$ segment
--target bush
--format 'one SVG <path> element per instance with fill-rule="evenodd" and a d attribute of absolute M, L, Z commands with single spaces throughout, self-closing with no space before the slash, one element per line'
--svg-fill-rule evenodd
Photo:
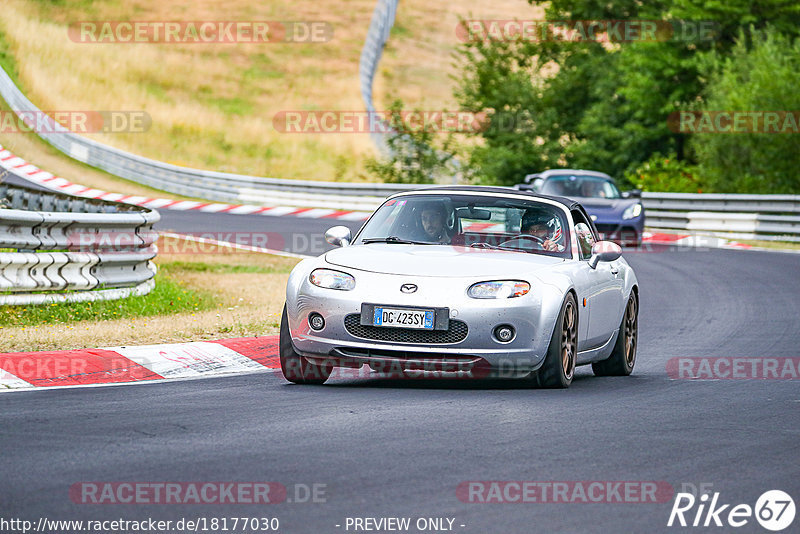
<path fill-rule="evenodd" d="M 712 56 L 704 67 L 709 80 L 702 111 L 787 111 L 797 113 L 800 107 L 800 39 L 793 40 L 772 30 L 752 33 L 752 44 L 748 46 L 746 37 L 742 33 L 730 57 Z M 765 193 L 796 193 L 800 191 L 800 134 L 796 133 L 695 133 L 691 142 L 699 164 L 711 187 L 718 192 Z"/>
<path fill-rule="evenodd" d="M 368 171 L 374 174 L 385 183 L 434 183 L 453 176 L 456 171 L 454 157 L 451 151 L 453 147 L 452 135 L 448 135 L 440 147 L 434 145 L 435 132 L 423 130 L 415 131 L 409 129 L 403 119 L 403 104 L 399 99 L 390 106 L 390 125 L 394 131 L 388 135 L 387 142 L 389 153 L 384 157 L 368 159 L 365 165 Z"/>
<path fill-rule="evenodd" d="M 695 166 L 690 165 L 683 161 L 679 161 L 674 153 L 666 157 L 656 154 L 636 169 L 633 173 L 629 173 L 626 178 L 635 187 L 643 191 L 664 192 L 697 193 L 710 192 L 700 178 L 699 169 Z"/>

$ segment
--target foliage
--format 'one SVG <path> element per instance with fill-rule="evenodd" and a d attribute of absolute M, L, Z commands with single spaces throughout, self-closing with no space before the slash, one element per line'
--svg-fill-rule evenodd
<path fill-rule="evenodd" d="M 454 145 L 452 132 L 438 147 L 435 141 L 435 136 L 440 134 L 433 128 L 411 128 L 406 119 L 402 101 L 396 99 L 389 108 L 390 118 L 388 125 L 391 131 L 387 136 L 388 155 L 377 158 L 369 158 L 366 162 L 366 169 L 386 183 L 408 183 L 425 184 L 445 180 L 456 172 L 454 156 L 452 152 Z"/>
<path fill-rule="evenodd" d="M 702 111 L 711 112 L 725 111 L 732 112 L 743 111 L 792 112 L 779 118 L 776 124 L 783 133 L 697 133 L 693 135 L 692 145 L 699 163 L 714 190 L 720 192 L 776 193 L 797 193 L 800 189 L 800 132 L 798 128 L 800 99 L 800 39 L 792 40 L 772 29 L 764 32 L 751 32 L 749 47 L 744 32 L 728 57 L 718 54 L 711 56 L 704 67 L 709 79 Z M 756 127 L 765 122 L 746 123 Z"/>
<path fill-rule="evenodd" d="M 674 152 L 673 153 L 666 157 L 659 154 L 654 154 L 633 172 L 626 175 L 626 179 L 634 187 L 643 191 L 662 192 L 696 193 L 709 192 L 702 182 L 698 168 L 678 159 Z"/>
<path fill-rule="evenodd" d="M 671 113 L 697 108 L 706 96 L 720 95 L 730 87 L 714 92 L 707 64 L 730 58 L 743 62 L 737 73 L 754 66 L 742 54 L 766 27 L 790 40 L 800 34 L 800 4 L 773 0 L 743 0 L 696 2 L 689 0 L 642 2 L 635 0 L 553 0 L 549 1 L 529 0 L 533 4 L 545 6 L 547 21 L 628 20 L 656 20 L 669 25 L 672 33 L 658 33 L 658 40 L 609 43 L 491 38 L 471 40 L 460 46 L 457 56 L 463 75 L 455 95 L 463 107 L 492 115 L 524 111 L 534 118 L 523 131 L 481 131 L 468 159 L 485 182 L 505 184 L 518 183 L 526 173 L 563 166 L 601 170 L 615 176 L 631 176 L 644 164 L 669 153 L 689 168 L 702 156 L 705 174 L 726 174 L 727 168 L 711 169 L 710 155 L 687 135 L 669 130 L 667 119 Z M 726 147 L 722 142 L 713 161 L 734 160 L 736 140 Z M 766 71 L 776 57 L 780 44 L 771 52 L 756 59 Z M 746 105 L 777 105 L 778 101 L 750 98 Z M 796 79 L 787 77 L 780 88 L 796 87 Z M 752 173 L 763 158 L 755 158 L 747 171 Z M 796 50 L 786 49 L 785 56 L 798 57 Z M 734 189 L 744 187 L 748 179 L 730 186 Z M 781 109 L 798 109 L 781 100 Z M 760 87 L 754 83 L 738 93 L 742 93 Z M 675 189 L 689 186 L 678 179 Z M 786 70 L 795 64 L 784 57 Z M 722 185 L 716 178 L 715 187 L 731 189 Z M 703 33 L 692 28 L 712 29 Z M 717 96 L 715 103 L 726 103 Z M 775 151 L 763 153 L 774 157 Z"/>

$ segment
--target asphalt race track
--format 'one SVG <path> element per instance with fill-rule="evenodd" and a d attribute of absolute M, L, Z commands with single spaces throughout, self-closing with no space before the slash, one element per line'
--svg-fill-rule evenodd
<path fill-rule="evenodd" d="M 641 290 L 640 343 L 634 375 L 626 378 L 596 378 L 583 366 L 569 390 L 529 390 L 512 381 L 398 380 L 375 377 L 334 379 L 324 386 L 296 386 L 271 373 L 153 384 L 21 392 L 0 395 L 0 515 L 28 519 L 168 519 L 228 517 L 279 517 L 280 531 L 290 533 L 344 532 L 347 517 L 454 517 L 453 531 L 468 533 L 727 531 L 731 528 L 667 528 L 672 503 L 470 503 L 459 500 L 455 490 L 464 481 L 662 481 L 679 491 L 683 484 L 711 484 L 721 503 L 753 505 L 764 491 L 778 489 L 800 496 L 800 380 L 673 380 L 666 374 L 667 361 L 676 357 L 797 357 L 800 343 L 800 255 L 749 251 L 675 249 L 625 254 L 639 277 Z M 96 505 L 72 503 L 69 486 L 86 481 L 149 482 L 180 481 L 275 481 L 289 488 L 288 500 L 296 501 L 294 484 L 325 484 L 324 502 L 285 502 L 269 505 Z M 190 214 L 163 210 L 161 228 L 221 231 L 321 232 L 330 221 L 226 215 Z M 766 532 L 752 519 L 736 532 Z"/>

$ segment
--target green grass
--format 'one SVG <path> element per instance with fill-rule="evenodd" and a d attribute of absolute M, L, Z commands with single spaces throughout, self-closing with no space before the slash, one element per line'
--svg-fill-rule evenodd
<path fill-rule="evenodd" d="M 263 321 L 259 322 L 250 322 L 244 323 L 240 322 L 235 325 L 228 325 L 220 327 L 218 331 L 223 334 L 229 334 L 238 331 L 257 331 L 262 330 L 266 326 L 274 328 L 278 328 L 280 324 L 276 321 Z"/>
<path fill-rule="evenodd" d="M 249 273 L 262 274 L 287 273 L 291 271 L 292 265 L 267 266 L 257 265 L 243 265 L 219 263 L 192 262 L 174 261 L 159 266 L 161 272 L 170 273 L 174 271 L 195 272 L 218 274 L 230 274 Z"/>
<path fill-rule="evenodd" d="M 751 245 L 755 247 L 779 250 L 800 250 L 800 243 L 796 242 L 780 241 L 749 240 L 733 240 L 739 243 Z"/>
<path fill-rule="evenodd" d="M 209 98 L 207 101 L 218 108 L 224 113 L 228 115 L 234 115 L 243 116 L 251 114 L 254 108 L 252 103 L 240 97 L 227 98 L 219 97 Z"/>
<path fill-rule="evenodd" d="M 15 59 L 4 33 L 0 30 L 0 65 L 2 67 L 15 83 L 17 83 L 17 79 L 18 73 Z"/>
<path fill-rule="evenodd" d="M 393 38 L 409 37 L 413 35 L 412 31 L 408 27 L 403 25 L 400 21 L 396 20 L 390 30 L 390 39 Z"/>
<path fill-rule="evenodd" d="M 156 276 L 156 286 L 148 295 L 117 300 L 81 303 L 64 303 L 35 306 L 6 306 L 0 310 L 0 326 L 15 326 L 30 327 L 48 324 L 68 324 L 84 321 L 105 321 L 136 317 L 165 315 L 189 311 L 201 311 L 219 306 L 217 300 L 212 294 L 189 288 L 165 273 L 160 272 Z"/>

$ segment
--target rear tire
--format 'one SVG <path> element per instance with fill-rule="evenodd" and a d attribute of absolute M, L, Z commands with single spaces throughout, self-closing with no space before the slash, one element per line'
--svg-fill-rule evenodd
<path fill-rule="evenodd" d="M 576 301 L 572 293 L 568 293 L 565 299 L 558 317 L 544 363 L 536 375 L 536 383 L 543 388 L 565 388 L 569 387 L 574 376 L 577 353 L 578 313 Z"/>
<path fill-rule="evenodd" d="M 597 376 L 629 376 L 634 368 L 638 341 L 638 300 L 636 294 L 632 291 L 627 303 L 620 326 L 616 343 L 609 358 L 592 364 L 593 373 Z"/>
<path fill-rule="evenodd" d="M 286 306 L 284 306 L 281 320 L 279 340 L 279 352 L 281 368 L 283 374 L 286 380 L 298 384 L 323 384 L 330 376 L 333 365 L 318 365 L 312 362 L 307 358 L 296 353 L 292 345 L 288 324 Z"/>

